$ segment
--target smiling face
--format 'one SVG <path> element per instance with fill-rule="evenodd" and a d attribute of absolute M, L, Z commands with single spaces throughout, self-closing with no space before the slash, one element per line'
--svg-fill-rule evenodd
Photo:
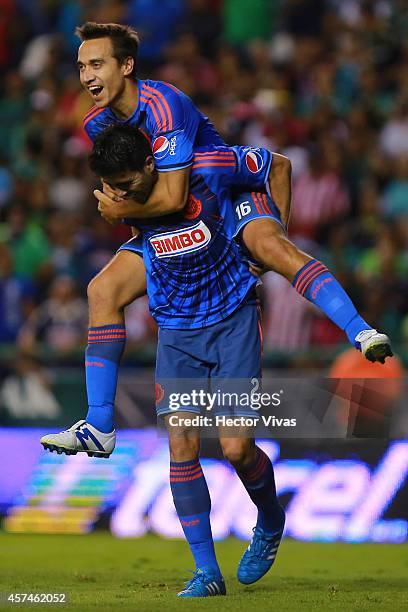
<path fill-rule="evenodd" d="M 91 96 L 96 106 L 102 108 L 113 105 L 116 100 L 123 94 L 126 84 L 126 79 L 130 77 L 132 73 L 134 63 L 131 57 L 127 58 L 121 65 L 113 54 L 112 40 L 108 37 L 94 39 L 86 40 L 81 44 L 78 53 L 78 59 L 77 63 L 79 71 L 81 84 L 84 88 Z"/>
<path fill-rule="evenodd" d="M 155 167 L 153 156 L 149 156 L 146 160 L 143 171 L 125 171 L 108 176 L 102 177 L 103 182 L 107 183 L 119 198 L 128 199 L 133 198 L 141 203 L 145 203 L 148 199 L 153 189 L 158 177 Z"/>

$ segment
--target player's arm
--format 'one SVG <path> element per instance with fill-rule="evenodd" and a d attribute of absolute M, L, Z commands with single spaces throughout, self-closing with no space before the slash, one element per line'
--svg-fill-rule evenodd
<path fill-rule="evenodd" d="M 288 225 L 291 206 L 291 161 L 286 157 L 277 153 L 273 153 L 268 178 L 268 183 L 270 194 L 280 213 L 282 221 L 286 228 Z"/>
<path fill-rule="evenodd" d="M 233 170 L 226 168 L 225 171 L 224 181 L 232 185 L 245 187 L 245 188 L 255 192 L 264 190 L 267 185 L 269 189 L 271 197 L 279 211 L 282 224 L 286 227 L 289 220 L 291 201 L 291 163 L 288 158 L 280 154 L 272 152 L 264 148 L 233 147 L 237 163 Z"/>
<path fill-rule="evenodd" d="M 189 185 L 190 166 L 182 169 L 165 172 L 159 172 L 158 180 L 148 200 L 144 203 L 140 203 L 133 199 L 124 199 L 116 198 L 114 194 L 108 187 L 104 187 L 104 191 L 96 190 L 93 193 L 99 202 L 98 209 L 104 219 L 111 223 L 116 223 L 125 218 L 150 218 L 162 216 L 177 212 L 183 209 L 187 201 Z"/>
<path fill-rule="evenodd" d="M 148 107 L 146 123 L 147 131 L 152 136 L 152 150 L 159 176 L 158 180 L 147 202 L 139 202 L 133 199 L 120 200 L 115 209 L 107 199 L 102 197 L 98 191 L 95 195 L 106 210 L 109 204 L 116 222 L 123 218 L 150 218 L 162 216 L 181 211 L 187 202 L 189 187 L 190 168 L 193 162 L 193 149 L 200 123 L 200 115 L 191 100 L 172 86 L 162 83 L 159 90 L 154 94 Z"/>
<path fill-rule="evenodd" d="M 165 215 L 179 211 L 183 209 L 187 202 L 189 187 L 190 170 L 191 166 L 178 170 L 174 170 L 167 172 L 159 172 L 158 179 L 150 196 L 144 205 L 135 206 L 138 212 L 134 216 L 147 217 L 152 217 Z"/>

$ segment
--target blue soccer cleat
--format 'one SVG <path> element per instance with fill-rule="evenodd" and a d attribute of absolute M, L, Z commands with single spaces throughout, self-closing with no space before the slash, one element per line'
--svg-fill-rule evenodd
<path fill-rule="evenodd" d="M 261 527 L 257 526 L 253 529 L 254 534 L 250 544 L 241 559 L 238 567 L 237 574 L 238 580 L 244 584 L 251 584 L 257 581 L 267 573 L 274 563 L 283 533 L 285 521 L 285 516 L 282 508 L 282 525 L 280 529 L 273 534 L 267 534 Z"/>
<path fill-rule="evenodd" d="M 205 597 L 221 595 L 226 595 L 226 590 L 223 576 L 210 568 L 206 569 L 197 569 L 194 573 L 193 577 L 186 585 L 185 589 L 178 593 L 177 597 Z"/>

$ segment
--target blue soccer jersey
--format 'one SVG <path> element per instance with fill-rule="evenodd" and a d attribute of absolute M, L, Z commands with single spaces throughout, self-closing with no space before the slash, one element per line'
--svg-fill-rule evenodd
<path fill-rule="evenodd" d="M 129 240 L 121 249 L 136 251 L 143 256 L 147 274 L 147 289 L 151 314 L 162 328 L 190 329 L 207 327 L 225 319 L 244 302 L 257 282 L 257 278 L 250 273 L 245 253 L 235 237 L 240 228 L 236 221 L 236 214 L 231 199 L 231 187 L 237 186 L 247 189 L 263 189 L 268 177 L 272 156 L 268 150 L 239 147 L 207 147 L 195 151 L 190 180 L 190 190 L 188 203 L 182 212 L 154 219 L 126 219 L 127 224 L 135 225 L 141 229 L 143 236 Z M 265 195 L 245 193 L 249 200 L 242 199 L 241 224 L 244 224 L 254 202 L 251 197 L 256 197 L 255 206 L 270 207 L 268 216 L 274 215 L 279 223 L 279 214 L 270 199 Z"/>
<path fill-rule="evenodd" d="M 172 85 L 161 81 L 145 80 L 138 80 L 139 94 L 138 106 L 132 115 L 124 121 L 119 120 L 109 107 L 101 109 L 95 106 L 86 115 L 84 119 L 84 127 L 90 139 L 94 141 L 97 135 L 110 126 L 116 124 L 127 124 L 134 125 L 150 140 L 158 171 L 169 171 L 181 169 L 192 165 L 195 148 L 210 145 L 224 145 L 224 142 L 207 117 L 198 110 L 189 97 Z"/>

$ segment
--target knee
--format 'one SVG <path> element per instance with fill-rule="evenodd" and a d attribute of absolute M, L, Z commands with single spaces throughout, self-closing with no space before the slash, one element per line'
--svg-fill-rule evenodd
<path fill-rule="evenodd" d="M 115 286 L 114 278 L 105 278 L 104 274 L 100 273 L 89 282 L 87 289 L 87 296 L 90 310 L 99 310 L 107 308 L 117 310 L 122 308 L 119 297 L 120 293 Z"/>
<path fill-rule="evenodd" d="M 240 469 L 251 463 L 255 458 L 256 451 L 254 443 L 252 439 L 237 439 L 232 438 L 222 440 L 222 450 L 224 456 L 235 469 Z"/>
<path fill-rule="evenodd" d="M 107 283 L 105 283 L 102 276 L 98 275 L 92 279 L 88 285 L 87 290 L 87 294 L 88 300 L 90 304 L 97 303 L 102 300 L 106 300 L 109 294 L 108 289 Z"/>
<path fill-rule="evenodd" d="M 197 458 L 199 453 L 199 440 L 198 438 L 180 434 L 181 435 L 175 435 L 170 437 L 169 441 L 171 461 L 178 462 L 190 461 Z"/>

